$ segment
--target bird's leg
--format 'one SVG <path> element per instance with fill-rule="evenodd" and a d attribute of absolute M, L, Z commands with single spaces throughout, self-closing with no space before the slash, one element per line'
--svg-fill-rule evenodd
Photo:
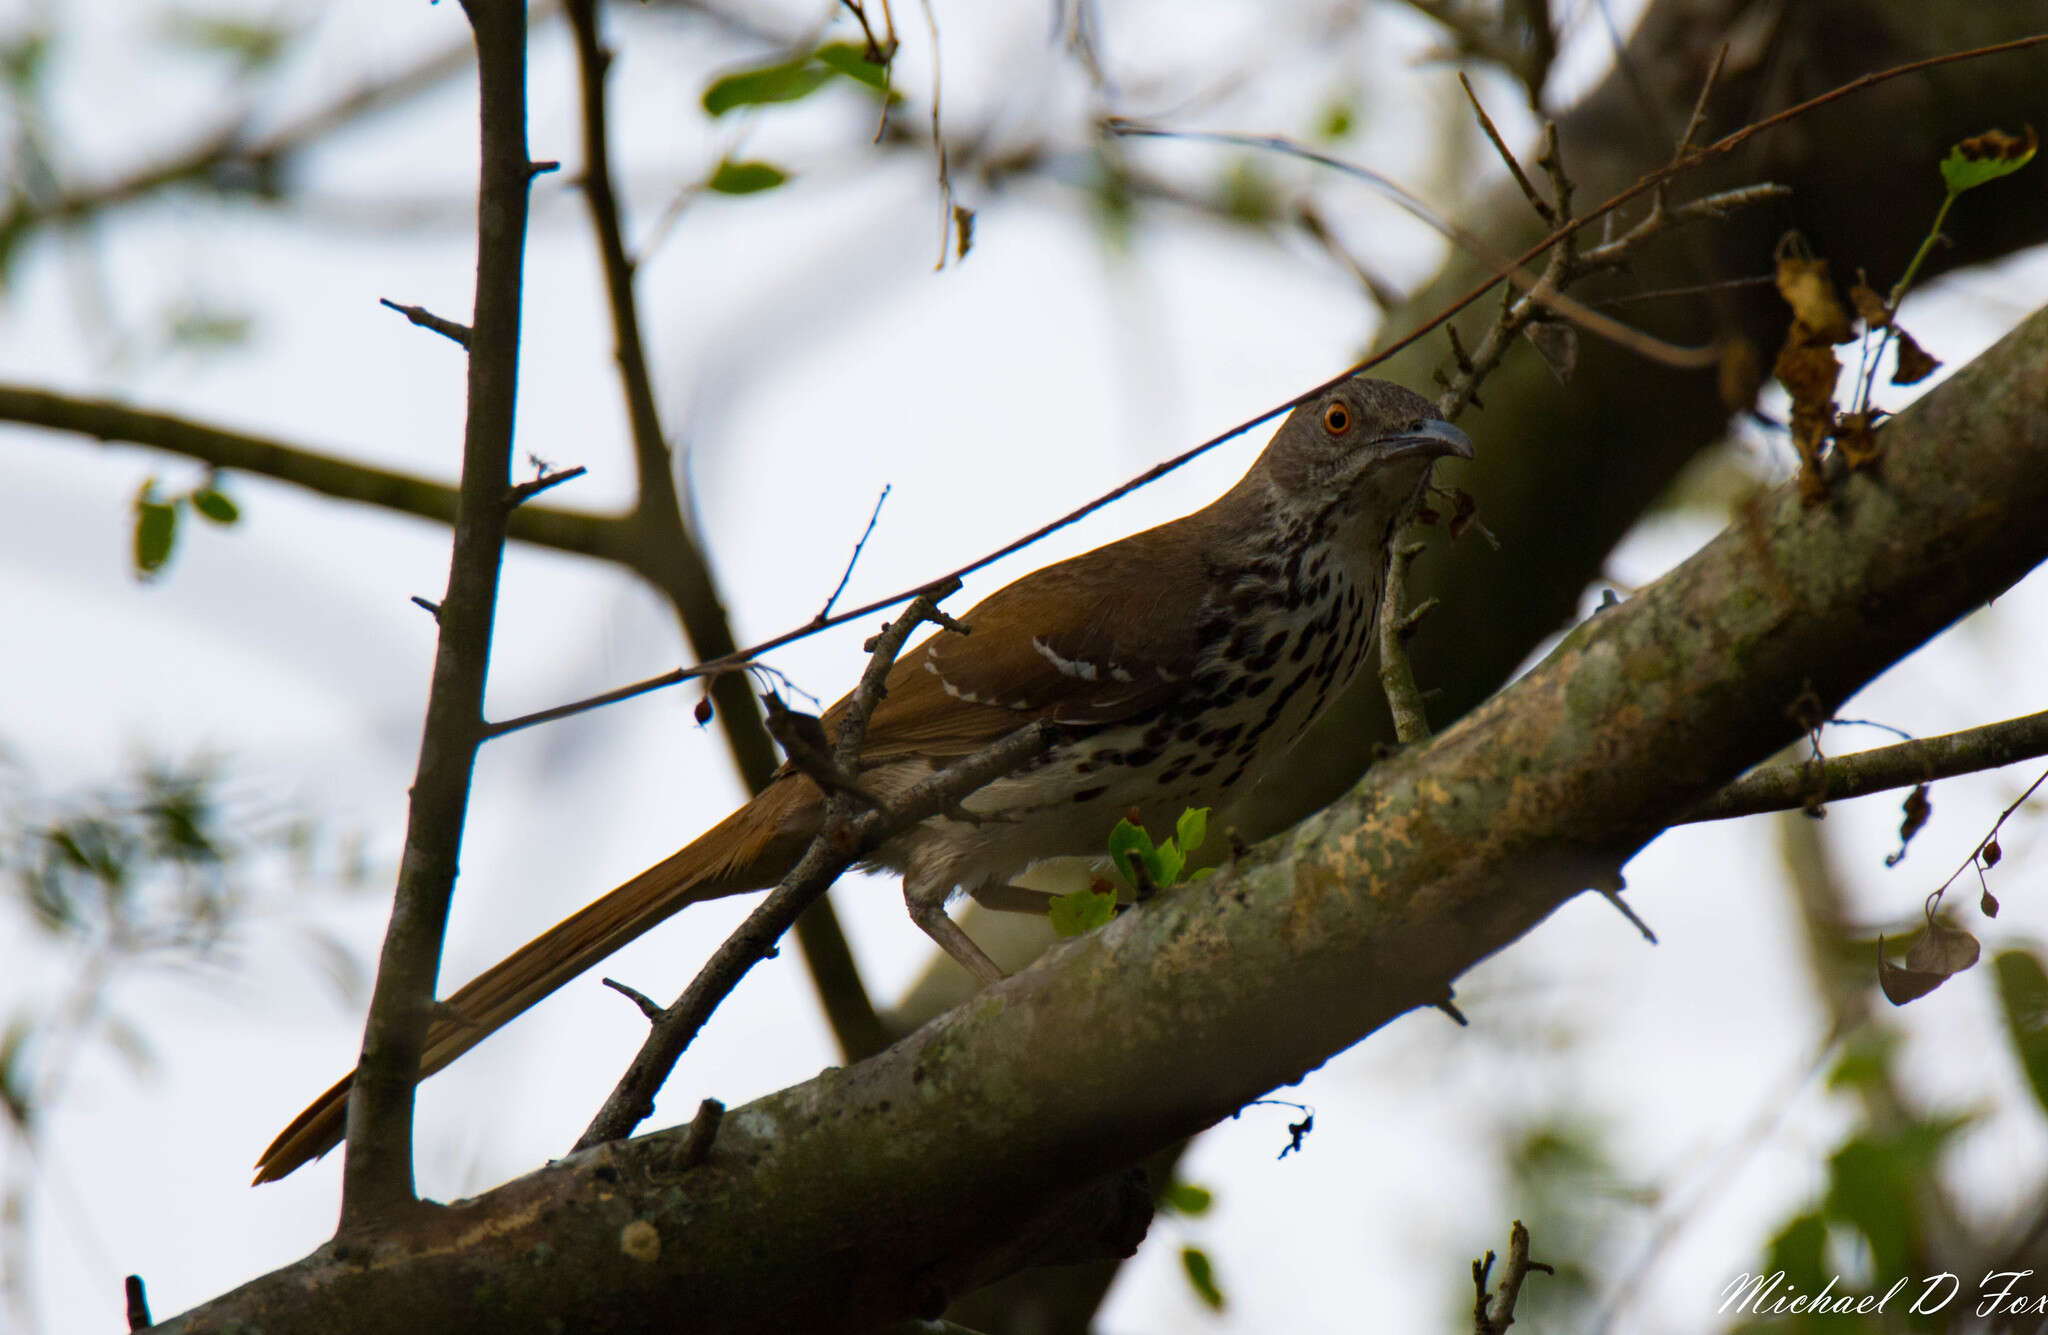
<path fill-rule="evenodd" d="M 1012 884 L 993 884 L 970 888 L 968 894 L 982 907 L 995 911 L 1045 916 L 1058 896 L 1051 893 Z"/>
<path fill-rule="evenodd" d="M 905 898 L 912 921 L 985 986 L 1001 980 L 1007 975 L 945 912 L 944 904 L 952 886 L 927 884 L 913 876 L 906 876 L 904 883 Z"/>

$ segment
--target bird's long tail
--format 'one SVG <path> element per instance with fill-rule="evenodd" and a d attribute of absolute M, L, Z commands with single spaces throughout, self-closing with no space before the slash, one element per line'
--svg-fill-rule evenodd
<path fill-rule="evenodd" d="M 692 843 L 557 924 L 463 987 L 443 1003 L 448 1014 L 431 1022 L 421 1063 L 420 1079 L 436 1073 L 555 990 L 689 904 L 773 885 L 793 867 L 815 831 L 818 792 L 808 780 L 792 775 L 780 779 Z M 256 1163 L 255 1184 L 278 1180 L 329 1151 L 342 1140 L 353 1075 L 344 1076 L 295 1118 L 264 1151 Z"/>

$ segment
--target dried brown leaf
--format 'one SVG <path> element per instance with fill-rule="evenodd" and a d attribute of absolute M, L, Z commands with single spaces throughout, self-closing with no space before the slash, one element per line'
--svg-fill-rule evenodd
<path fill-rule="evenodd" d="M 1752 409 L 1764 378 L 1760 350 L 1754 342 L 1745 338 L 1734 338 L 1723 345 L 1718 370 L 1718 388 L 1722 405 L 1730 413 L 1746 412 Z"/>
<path fill-rule="evenodd" d="M 1775 278 L 1781 295 L 1794 312 L 1795 326 L 1804 326 L 1812 338 L 1829 343 L 1843 343 L 1854 337 L 1853 323 L 1840 302 L 1830 277 L 1828 261 L 1793 252 L 1803 251 L 1803 244 L 1791 245 L 1781 243 L 1776 259 Z"/>
<path fill-rule="evenodd" d="M 1981 953 L 1981 945 L 1973 934 L 1937 919 L 1930 922 L 1907 952 L 1906 965 L 1909 970 L 1941 974 L 1947 977 L 1966 970 L 1978 963 Z"/>
<path fill-rule="evenodd" d="M 1773 375 L 1792 397 L 1795 407 L 1807 407 L 1826 412 L 1832 402 L 1833 392 L 1840 370 L 1840 362 L 1827 344 L 1797 343 L 1788 339 L 1773 368 Z"/>
<path fill-rule="evenodd" d="M 1981 894 L 1980 903 L 1980 909 L 1986 917 L 1996 918 L 2000 907 L 1998 899 L 1986 888 Z"/>
<path fill-rule="evenodd" d="M 2002 850 L 1996 835 L 1988 839 L 1980 850 L 1979 857 L 1983 865 L 1986 869 L 1996 866 L 2002 857 Z"/>
<path fill-rule="evenodd" d="M 1883 994 L 1894 1006 L 1902 1006 L 1923 996 L 1936 989 L 1949 978 L 1947 974 L 1917 971 L 1891 964 L 1883 954 L 1883 938 L 1879 938 L 1878 979 Z"/>
<path fill-rule="evenodd" d="M 1995 129 L 1959 141 L 1954 147 L 1955 152 L 1972 161 L 1994 160 L 2001 161 L 2016 161 L 2030 156 L 2038 147 L 2038 135 L 2033 126 L 2027 125 L 2023 135 L 2015 135 Z"/>
<path fill-rule="evenodd" d="M 1473 496 L 1460 488 L 1450 488 L 1450 495 L 1454 509 L 1449 525 L 1450 534 L 1454 539 L 1460 537 L 1472 527 L 1477 518 L 1477 503 Z"/>
<path fill-rule="evenodd" d="M 1825 497 L 1827 490 L 1820 471 L 1820 453 L 1834 425 L 1834 389 L 1841 365 L 1829 345 L 1804 338 L 1801 325 L 1795 324 L 1773 367 L 1773 374 L 1793 399 L 1790 427 L 1793 444 L 1802 462 L 1799 483 L 1803 502 L 1811 506 Z"/>
<path fill-rule="evenodd" d="M 1576 368 L 1578 352 L 1578 335 L 1575 326 L 1555 321 L 1538 321 L 1525 327 L 1525 335 L 1538 352 L 1561 385 L 1568 385 Z"/>
<path fill-rule="evenodd" d="M 1872 425 L 1877 414 L 1875 410 L 1841 413 L 1834 426 L 1833 437 L 1845 460 L 1852 469 L 1861 469 L 1876 462 L 1880 452 L 1880 446 Z"/>
<path fill-rule="evenodd" d="M 1859 272 L 1859 279 L 1850 290 L 1851 302 L 1867 327 L 1872 330 L 1883 328 L 1891 322 L 1892 314 L 1887 307 L 1884 298 L 1868 285 Z"/>
<path fill-rule="evenodd" d="M 1917 384 L 1942 365 L 1941 361 L 1928 354 L 1902 327 L 1895 330 L 1898 346 L 1895 370 L 1890 382 L 1899 385 Z"/>
<path fill-rule="evenodd" d="M 1914 837 L 1925 825 L 1931 813 L 1931 802 L 1928 797 L 1927 784 L 1921 783 L 1914 788 L 1902 804 L 1902 820 L 1899 832 L 1900 846 L 1896 852 L 1887 856 L 1885 862 L 1888 867 L 1896 866 L 1906 855 L 1907 848 Z"/>

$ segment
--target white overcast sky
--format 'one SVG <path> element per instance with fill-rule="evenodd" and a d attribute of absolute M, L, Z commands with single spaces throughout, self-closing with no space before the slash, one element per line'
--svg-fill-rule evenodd
<path fill-rule="evenodd" d="M 155 1048 L 145 1075 L 102 1052 L 82 1066 L 44 1135 L 26 1312 L 47 1332 L 116 1328 L 124 1273 L 142 1273 L 163 1316 L 306 1253 L 332 1229 L 339 1156 L 262 1191 L 245 1186 L 255 1151 L 355 1053 L 361 1016 L 321 974 L 309 923 L 373 958 L 402 824 L 434 627 L 407 599 L 442 590 L 446 531 L 238 476 L 239 527 L 188 530 L 170 573 L 145 587 L 128 570 L 130 501 L 145 476 L 186 487 L 200 470 L 164 455 L 0 428 L 0 744 L 51 793 L 107 782 L 136 757 L 220 756 L 234 792 L 363 836 L 379 874 L 363 894 L 266 892 L 228 980 L 159 973 L 122 982 L 111 1000 Z M 1146 224 L 1119 260 L 1063 188 L 1039 183 L 983 199 L 972 257 L 934 275 L 939 207 L 927 164 L 907 153 L 875 166 L 832 101 L 758 116 L 743 149 L 803 173 L 775 196 L 695 204 L 640 277 L 658 384 L 742 642 L 800 623 L 821 602 L 884 483 L 895 488 L 847 598 L 887 593 L 980 553 L 1346 365 L 1374 318 L 1327 259 L 1178 219 Z M 1275 1162 L 1291 1113 L 1260 1108 L 1202 1138 L 1183 1171 L 1218 1194 L 1211 1218 L 1160 1221 L 1101 1317 L 1106 1332 L 1442 1330 L 1468 1299 L 1463 1267 L 1527 1207 L 1494 1171 L 1501 1130 L 1538 1108 L 1574 1108 L 1610 1133 L 1625 1237 L 1644 1238 L 1657 1215 L 1621 1201 L 1624 1187 L 1712 1195 L 1645 1278 L 1618 1330 L 1705 1328 L 1720 1290 L 1818 1183 L 1847 1113 L 1814 1084 L 1784 1099 L 1821 1040 L 1768 820 L 1669 833 L 1630 865 L 1634 901 L 1664 938 L 1653 950 L 1599 901 L 1577 902 L 1459 986 L 1476 1031 L 1456 1036 L 1436 1013 L 1408 1016 L 1287 1092 L 1317 1109 L 1304 1153 Z M 170 200 L 123 213 L 64 245 L 41 239 L 19 256 L 0 310 L 0 376 L 179 412 L 452 479 L 463 409 L 460 353 L 376 306 L 383 296 L 466 318 L 472 268 L 473 84 L 461 81 L 335 141 L 307 162 L 308 214 Z M 444 975 L 456 982 L 713 822 L 741 796 L 719 741 L 673 692 L 492 744 L 480 767 Z M 1426 124 L 1456 93 L 1445 68 L 1412 64 L 1429 30 L 1393 8 L 1307 58 L 1250 5 L 1111 3 L 1105 49 L 1136 110 L 1176 70 L 1241 67 L 1248 79 L 1199 111 L 1214 128 L 1295 129 L 1334 87 L 1366 80 L 1369 133 L 1349 150 L 1449 207 L 1489 161 L 1433 166 Z M 575 985 L 422 1092 L 422 1190 L 467 1195 L 564 1151 L 634 1048 L 639 1019 L 593 980 Z M 628 495 L 630 472 L 594 255 L 577 201 L 560 175 L 539 181 L 530 251 L 519 449 L 592 470 L 558 499 L 603 508 Z M 665 607 L 622 575 L 576 558 L 516 548 L 508 558 L 490 700 L 501 717 L 666 669 L 687 657 Z M 222 114 L 220 70 L 137 36 L 134 0 L 92 0 L 66 12 L 48 120 L 72 179 L 102 179 L 182 142 Z M 2048 1165 L 2048 1130 L 2022 1093 L 1983 970 L 1908 1011 L 1907 1069 L 1933 1104 L 1988 1111 L 1955 1152 L 1986 1220 L 2014 1209 Z M 710 73 L 751 53 L 685 24 L 627 15 L 615 91 L 635 233 L 738 132 L 696 108 Z M 1889 675 L 1844 711 L 1926 735 L 2038 708 L 2048 597 L 2038 576 Z M 939 3 L 949 115 L 1078 148 L 1088 105 L 1076 71 L 1044 39 L 1048 6 Z M 734 1105 L 812 1074 L 833 1052 L 793 953 L 755 971 L 688 1056 L 656 1116 L 679 1121 L 707 1094 Z M 1896 802 L 1844 804 L 1825 826 L 1868 921 L 1899 920 L 2033 774 L 2015 771 L 1942 784 L 1933 825 L 1892 873 Z M 263 125 L 463 32 L 457 4 L 253 7 L 302 17 L 315 38 L 254 99 Z M 1917 297 L 1920 338 L 1956 367 L 2048 295 L 2048 263 L 2035 254 Z M 1260 432 L 977 580 L 961 604 L 1028 569 L 1187 510 L 1225 487 L 1264 442 Z M 877 997 L 896 996 L 931 955 L 890 885 L 852 882 L 835 895 Z M 606 968 L 655 994 L 674 991 L 747 905 L 694 907 Z M 1317 196 L 1398 282 L 1428 273 L 1439 245 L 1381 202 L 1323 180 Z M 568 46 L 553 29 L 533 48 L 533 153 L 577 156 Z M 0 911 L 0 1014 L 55 992 L 76 962 L 50 956 L 12 907 Z M 1652 580 L 1715 531 L 1698 514 L 1657 521 L 1629 539 L 1608 569 L 1624 585 Z M 250 346 L 214 356 L 154 346 L 165 312 L 196 303 L 252 314 Z M 774 663 L 828 700 L 855 672 L 863 627 L 790 647 Z M 1217 1317 L 1192 1300 L 1176 1256 L 1185 1241 L 1209 1250 L 1232 1305 Z M 907 44 L 897 78 L 924 102 L 930 47 L 915 5 L 897 5 Z M 1600 75 L 1608 39 L 1586 24 L 1569 45 L 1560 96 Z M 2015 892 L 1986 945 L 2041 937 L 2047 908 Z M 456 222 L 366 216 L 390 198 L 457 208 Z M 2039 867 L 2038 824 L 2022 820 L 2005 846 L 2014 868 Z M 52 17 L 57 5 L 0 0 L 0 34 Z M 1786 1111 L 1746 1159 L 1717 1158 L 1777 1102 Z M 1137 145 L 1131 151 L 1200 170 L 1205 149 Z M 1783 473 L 1782 448 L 1757 438 L 1758 467 Z M 1605 1285 L 1628 1273 L 1632 1246 L 1606 1258 Z M 1483 454 L 1508 426 L 1468 421 Z M 828 13 L 785 4 L 793 27 Z"/>

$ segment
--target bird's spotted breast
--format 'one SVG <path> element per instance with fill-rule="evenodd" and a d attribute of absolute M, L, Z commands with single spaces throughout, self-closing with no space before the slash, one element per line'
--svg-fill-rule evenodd
<path fill-rule="evenodd" d="M 1168 827 L 1185 807 L 1216 805 L 1261 775 L 1293 744 L 1362 665 L 1378 600 L 1374 569 L 1354 570 L 1327 545 L 1303 543 L 1230 573 L 1195 625 L 1203 649 L 1185 686 L 1151 709 L 1109 726 L 1076 730 L 1031 766 L 976 793 L 965 805 L 978 817 L 1011 824 L 1010 848 L 1029 859 L 1096 852 L 1118 816 L 1135 815 L 1151 828 Z"/>

